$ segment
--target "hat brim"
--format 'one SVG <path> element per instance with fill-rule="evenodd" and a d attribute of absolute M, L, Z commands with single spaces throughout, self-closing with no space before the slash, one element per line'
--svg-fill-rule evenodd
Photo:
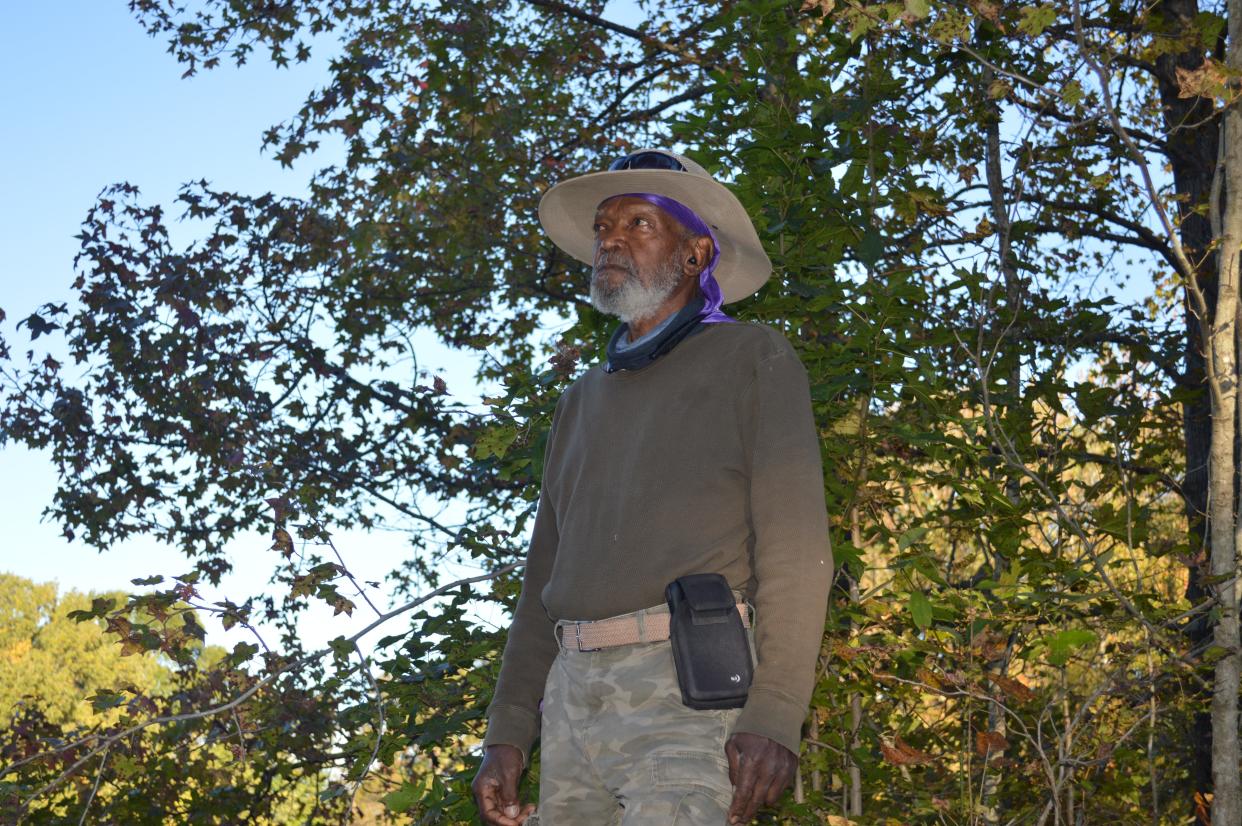
<path fill-rule="evenodd" d="M 546 232 L 556 245 L 579 261 L 593 264 L 593 218 L 600 203 L 608 198 L 626 193 L 649 192 L 673 198 L 696 212 L 714 230 L 720 246 L 720 256 L 714 274 L 720 286 L 724 303 L 735 302 L 752 294 L 762 286 L 770 276 L 772 267 L 748 215 L 734 194 L 720 183 L 708 177 L 687 172 L 651 169 L 592 173 L 560 182 L 545 193 L 539 204 L 539 219 Z"/>

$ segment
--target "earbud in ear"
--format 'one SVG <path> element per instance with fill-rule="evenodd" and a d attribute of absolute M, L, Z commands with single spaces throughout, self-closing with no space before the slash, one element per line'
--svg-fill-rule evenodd
<path fill-rule="evenodd" d="M 689 263 L 693 264 L 697 263 L 697 259 L 693 256 L 692 255 L 689 259 Z"/>

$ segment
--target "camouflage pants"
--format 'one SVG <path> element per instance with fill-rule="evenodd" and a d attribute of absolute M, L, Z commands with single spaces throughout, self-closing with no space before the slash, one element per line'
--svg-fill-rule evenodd
<path fill-rule="evenodd" d="M 681 702 L 670 645 L 666 641 L 642 643 L 590 652 L 561 650 L 550 669 L 543 700 L 538 825 L 548 826 L 724 826 L 732 796 L 724 745 L 741 710 L 692 710 Z"/>

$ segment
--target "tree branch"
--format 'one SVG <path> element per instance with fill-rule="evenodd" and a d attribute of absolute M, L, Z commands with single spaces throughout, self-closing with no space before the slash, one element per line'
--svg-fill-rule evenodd
<path fill-rule="evenodd" d="M 23 765 L 97 741 L 85 754 L 55 778 L 33 793 L 22 802 L 20 808 L 24 812 L 34 800 L 57 788 L 93 757 L 119 741 L 151 726 L 182 722 L 209 717 L 237 708 L 251 698 L 262 688 L 283 675 L 297 670 L 330 654 L 334 649 L 330 644 L 294 660 L 264 676 L 231 700 L 216 706 L 192 712 L 156 717 L 134 724 L 103 738 L 92 735 L 61 745 L 57 748 L 24 758 L 0 769 L 0 778 L 10 774 Z M 458 587 L 496 578 L 523 566 L 525 562 L 514 562 L 490 572 L 453 581 L 415 598 L 380 616 L 355 634 L 342 640 L 356 647 L 360 639 L 388 621 Z"/>
<path fill-rule="evenodd" d="M 523 0 L 529 4 L 558 12 L 590 24 L 628 37 L 676 56 L 687 62 L 706 68 L 712 68 L 715 64 L 704 59 L 690 50 L 645 33 L 633 28 L 610 21 L 598 15 L 575 8 L 557 0 Z"/>

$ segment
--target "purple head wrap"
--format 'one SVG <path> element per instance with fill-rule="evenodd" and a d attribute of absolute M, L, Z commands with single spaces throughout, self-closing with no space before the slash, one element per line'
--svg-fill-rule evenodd
<path fill-rule="evenodd" d="M 714 274 L 720 255 L 720 244 L 713 230 L 693 210 L 676 200 L 659 194 L 642 192 L 643 193 L 625 193 L 619 197 L 636 197 L 647 201 L 663 209 L 675 218 L 689 230 L 697 235 L 710 237 L 713 244 L 713 253 L 710 261 L 700 274 L 699 279 L 700 290 L 704 300 L 704 308 L 699 320 L 704 323 L 732 322 L 736 320 L 722 312 L 723 296 Z"/>

